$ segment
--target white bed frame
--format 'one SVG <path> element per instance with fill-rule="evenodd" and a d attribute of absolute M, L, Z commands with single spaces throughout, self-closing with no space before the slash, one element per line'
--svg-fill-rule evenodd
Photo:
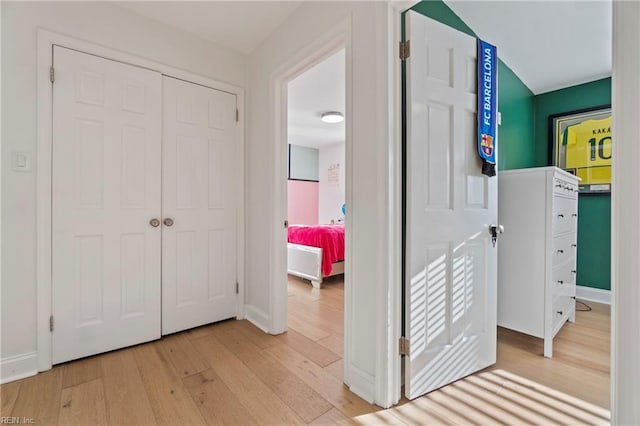
<path fill-rule="evenodd" d="M 314 288 L 320 288 L 324 277 L 332 276 L 344 273 L 344 261 L 337 262 L 332 264 L 332 271 L 330 275 L 324 276 L 322 273 L 322 248 L 308 246 L 290 243 L 288 243 L 287 256 L 288 274 L 310 280 Z"/>

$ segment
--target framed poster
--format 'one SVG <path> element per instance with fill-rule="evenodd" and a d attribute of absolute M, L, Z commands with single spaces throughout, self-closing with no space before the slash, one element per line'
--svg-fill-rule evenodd
<path fill-rule="evenodd" d="M 580 177 L 580 193 L 602 193 L 611 191 L 611 168 L 612 144 L 611 125 L 612 121 L 610 104 L 599 107 L 553 115 L 549 119 L 552 160 L 552 164 Z"/>

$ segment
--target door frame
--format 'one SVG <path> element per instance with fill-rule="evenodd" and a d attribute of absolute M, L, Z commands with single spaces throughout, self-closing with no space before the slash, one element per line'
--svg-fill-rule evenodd
<path fill-rule="evenodd" d="M 288 307 L 286 241 L 284 222 L 287 218 L 287 177 L 286 173 L 288 112 L 288 83 L 295 78 L 344 48 L 345 54 L 345 126 L 345 202 L 347 206 L 352 205 L 352 139 L 350 119 L 352 115 L 352 99 L 351 90 L 352 84 L 351 65 L 352 57 L 350 36 L 351 30 L 350 20 L 344 20 L 327 33 L 316 42 L 305 47 L 294 57 L 287 61 L 274 72 L 270 78 L 271 97 L 274 101 L 272 112 L 273 155 L 274 173 L 273 177 L 274 199 L 273 223 L 271 229 L 273 261 L 269 304 L 271 313 L 269 328 L 270 333 L 279 334 L 287 331 Z M 353 237 L 348 224 L 345 228 L 345 269 L 344 314 L 344 341 L 350 341 L 350 301 L 352 296 L 346 283 L 351 281 L 351 242 Z M 345 343 L 344 358 L 344 382 L 348 384 L 349 352 Z"/>
<path fill-rule="evenodd" d="M 637 362 L 640 352 L 640 335 L 636 329 L 640 316 L 637 309 L 640 300 L 640 288 L 637 283 L 639 273 L 640 245 L 637 240 L 640 229 L 638 215 L 640 199 L 638 185 L 640 178 L 637 163 L 640 158 L 640 150 L 635 141 L 640 134 L 637 118 L 640 113 L 638 71 L 640 67 L 640 52 L 637 47 L 640 31 L 636 23 L 640 15 L 640 5 L 635 2 L 623 2 L 613 1 L 612 97 L 613 131 L 616 136 L 615 153 L 612 160 L 611 223 L 611 262 L 612 268 L 611 291 L 611 372 L 610 380 L 611 398 L 611 424 L 634 424 L 640 420 L 640 410 L 636 404 L 640 395 L 640 373 Z"/>
<path fill-rule="evenodd" d="M 387 32 L 378 40 L 387 46 L 385 55 L 381 60 L 385 61 L 387 77 L 379 82 L 386 87 L 389 102 L 386 113 L 389 118 L 388 128 L 389 152 L 388 188 L 389 196 L 386 204 L 388 215 L 387 222 L 379 225 L 388 230 L 389 257 L 388 272 L 385 288 L 377 288 L 376 308 L 382 313 L 375 323 L 370 324 L 378 338 L 376 343 L 375 388 L 371 389 L 363 373 L 351 365 L 350 345 L 346 343 L 351 341 L 353 297 L 348 286 L 345 286 L 344 317 L 344 364 L 343 381 L 358 395 L 385 408 L 391 407 L 400 401 L 402 384 L 401 363 L 398 347 L 402 324 L 402 268 L 401 249 L 403 244 L 401 223 L 402 213 L 401 203 L 402 185 L 402 76 L 398 48 L 401 37 L 402 13 L 417 4 L 421 0 L 402 0 L 387 3 L 385 13 Z M 285 165 L 286 153 L 285 129 L 287 124 L 286 113 L 286 82 L 324 58 L 341 44 L 345 50 L 346 79 L 345 84 L 345 116 L 352 116 L 353 94 L 351 19 L 347 18 L 325 33 L 317 42 L 307 46 L 280 67 L 270 76 L 270 99 L 274 100 L 272 114 L 270 118 L 274 169 L 272 178 L 274 204 L 270 229 L 271 250 L 274 255 L 270 275 L 270 307 L 269 332 L 276 334 L 287 330 L 287 311 L 286 272 L 286 250 L 280 237 L 287 214 Z M 345 176 L 346 182 L 345 201 L 348 206 L 352 200 L 353 166 L 353 147 L 350 123 L 347 119 L 345 133 Z M 351 259 L 352 235 L 347 225 L 345 235 L 345 282 L 351 282 Z"/>
<path fill-rule="evenodd" d="M 242 319 L 244 315 L 245 239 L 245 124 L 245 90 L 241 87 L 229 84 L 114 49 L 39 28 L 37 34 L 37 148 L 36 175 L 36 295 L 37 367 L 39 372 L 52 368 L 52 337 L 49 324 L 52 308 L 53 283 L 52 278 L 52 147 L 53 125 L 53 86 L 50 80 L 50 68 L 53 62 L 53 46 L 55 45 L 158 72 L 162 74 L 214 89 L 230 93 L 236 96 L 239 115 L 238 124 L 239 154 L 236 160 L 238 201 L 237 210 L 237 233 L 238 237 L 236 273 L 239 286 L 237 314 L 237 319 Z"/>

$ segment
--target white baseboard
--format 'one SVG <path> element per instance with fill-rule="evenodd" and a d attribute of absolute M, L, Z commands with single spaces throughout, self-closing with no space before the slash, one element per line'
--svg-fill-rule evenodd
<path fill-rule="evenodd" d="M 576 298 L 578 299 L 611 305 L 611 290 L 606 290 L 578 285 L 576 288 Z"/>
<path fill-rule="evenodd" d="M 0 384 L 2 384 L 38 374 L 37 361 L 37 352 L 31 352 L 29 353 L 21 354 L 4 358 L 0 360 Z"/>
<path fill-rule="evenodd" d="M 269 319 L 266 313 L 259 309 L 254 306 L 244 304 L 244 317 L 253 324 L 260 329 L 266 333 L 269 333 Z"/>
<path fill-rule="evenodd" d="M 370 390 L 375 389 L 375 378 L 370 374 L 350 364 L 349 369 L 349 389 L 354 393 L 366 401 L 372 404 L 376 403 L 374 393 Z"/>

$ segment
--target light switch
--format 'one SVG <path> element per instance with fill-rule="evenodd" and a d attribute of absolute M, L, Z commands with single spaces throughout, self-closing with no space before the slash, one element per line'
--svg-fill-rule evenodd
<path fill-rule="evenodd" d="M 32 169 L 31 164 L 31 155 L 29 152 L 19 151 L 12 151 L 12 170 L 19 172 L 31 172 Z"/>

